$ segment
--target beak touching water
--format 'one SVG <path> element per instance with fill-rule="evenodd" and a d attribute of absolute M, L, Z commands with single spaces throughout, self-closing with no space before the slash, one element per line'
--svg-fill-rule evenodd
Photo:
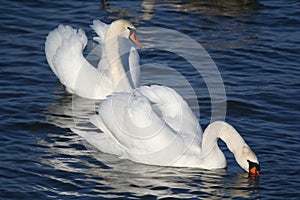
<path fill-rule="evenodd" d="M 249 176 L 252 177 L 258 177 L 260 174 L 260 165 L 257 163 L 252 162 L 248 160 L 249 166 Z"/>
<path fill-rule="evenodd" d="M 249 176 L 254 177 L 256 177 L 260 175 L 259 170 L 258 171 L 257 167 L 252 167 L 249 171 Z"/>
<path fill-rule="evenodd" d="M 132 42 L 139 48 L 141 49 L 142 47 L 140 43 L 137 39 L 136 36 L 136 32 L 132 32 L 129 37 Z"/>

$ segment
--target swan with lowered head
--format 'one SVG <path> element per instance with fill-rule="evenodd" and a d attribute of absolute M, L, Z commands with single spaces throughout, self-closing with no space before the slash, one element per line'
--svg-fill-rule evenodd
<path fill-rule="evenodd" d="M 98 50 L 101 57 L 97 68 L 91 65 L 89 61 L 83 56 L 83 51 L 87 43 L 87 37 L 82 29 L 77 30 L 69 26 L 60 25 L 48 34 L 45 44 L 45 49 L 46 57 L 51 69 L 68 91 L 82 97 L 92 99 L 103 99 L 113 92 L 130 92 L 135 88 L 139 86 L 139 78 L 140 74 L 138 48 L 140 48 L 140 44 L 136 37 L 136 28 L 129 22 L 125 20 L 117 20 L 108 25 L 97 20 L 94 20 L 91 26 L 99 36 L 94 38 L 99 44 Z"/>
<path fill-rule="evenodd" d="M 138 163 L 162 166 L 185 167 L 191 167 L 209 169 L 226 168 L 226 159 L 217 142 L 219 138 L 224 141 L 229 149 L 234 155 L 237 162 L 244 170 L 255 176 L 259 175 L 259 163 L 257 157 L 237 131 L 232 126 L 225 122 L 221 121 L 217 121 L 210 124 L 205 130 L 203 134 L 200 126 L 194 114 L 184 99 L 173 89 L 163 86 L 151 85 L 153 86 L 143 86 L 134 90 L 132 93 L 115 93 L 99 104 L 99 112 L 90 119 L 93 124 L 103 132 L 92 132 L 76 129 L 72 129 L 72 131 L 83 137 L 89 143 L 101 151 L 107 153 L 114 154 L 124 159 L 128 159 Z"/>

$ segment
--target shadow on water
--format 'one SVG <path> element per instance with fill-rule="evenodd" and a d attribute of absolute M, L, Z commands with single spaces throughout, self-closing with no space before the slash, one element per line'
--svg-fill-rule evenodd
<path fill-rule="evenodd" d="M 221 0 L 207 1 L 209 0 L 191 1 L 163 1 L 147 0 L 149 1 L 137 2 L 132 2 L 129 4 L 121 4 L 115 1 L 102 1 L 102 7 L 109 15 L 109 21 L 121 18 L 130 19 L 138 28 L 143 26 L 143 24 L 147 24 L 147 26 L 170 28 L 193 37 L 207 49 L 222 50 L 234 49 L 246 44 L 251 44 L 257 41 L 257 35 L 249 31 L 249 24 L 254 23 L 253 19 L 248 17 L 258 10 L 265 8 L 258 0 L 229 1 Z M 194 16 L 193 18 L 185 17 L 183 16 L 186 14 Z M 183 27 L 176 23 L 183 23 L 187 25 Z"/>
<path fill-rule="evenodd" d="M 194 1 L 190 0 L 186 1 L 180 1 L 166 0 L 162 1 L 150 0 L 143 0 L 140 6 L 138 1 L 135 6 L 122 4 L 112 1 L 106 1 L 105 0 L 101 1 L 101 8 L 107 12 L 112 14 L 119 18 L 126 17 L 128 13 L 135 14 L 142 12 L 139 10 L 134 10 L 133 7 L 142 7 L 143 19 L 146 20 L 151 20 L 156 14 L 155 12 L 158 7 L 160 11 L 162 7 L 169 12 L 185 12 L 203 14 L 217 14 L 221 16 L 225 16 L 232 17 L 245 15 L 249 11 L 261 9 L 264 6 L 257 0 L 236 0 L 232 1 L 220 0 L 212 0 L 214 1 L 206 0 L 202 0 Z"/>

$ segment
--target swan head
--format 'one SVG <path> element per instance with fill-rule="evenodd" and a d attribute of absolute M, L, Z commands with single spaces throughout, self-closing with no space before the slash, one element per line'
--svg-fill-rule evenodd
<path fill-rule="evenodd" d="M 137 39 L 136 36 L 137 32 L 135 27 L 132 23 L 128 21 L 123 19 L 119 19 L 111 23 L 109 28 L 106 34 L 106 39 L 110 39 L 114 37 L 122 37 L 126 38 L 130 40 L 139 48 L 141 48 L 141 44 L 140 43 Z"/>
<path fill-rule="evenodd" d="M 241 150 L 239 156 L 236 156 L 236 159 L 238 163 L 243 169 L 249 173 L 249 176 L 259 176 L 260 171 L 260 167 L 259 162 L 255 154 L 250 148 L 248 145 L 245 145 Z"/>

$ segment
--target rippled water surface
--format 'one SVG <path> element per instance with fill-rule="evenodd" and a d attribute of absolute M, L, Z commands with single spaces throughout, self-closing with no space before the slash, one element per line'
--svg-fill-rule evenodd
<path fill-rule="evenodd" d="M 1 2 L 0 55 L 1 55 L 0 82 L 0 199 L 94 199 L 109 198 L 156 199 L 168 197 L 178 198 L 213 199 L 300 199 L 299 122 L 300 74 L 299 70 L 300 34 L 300 2 L 295 0 L 235 1 L 179 1 L 48 1 L 42 0 L 28 1 L 9 0 Z M 217 65 L 226 89 L 227 101 L 226 120 L 235 126 L 258 156 L 261 164 L 262 172 L 259 178 L 251 178 L 238 167 L 231 153 L 220 143 L 227 158 L 228 166 L 226 170 L 209 171 L 184 168 L 158 168 L 136 164 L 97 151 L 84 142 L 79 136 L 71 132 L 69 128 L 85 123 L 97 103 L 68 94 L 48 66 L 44 53 L 44 44 L 47 34 L 59 24 L 67 24 L 84 29 L 89 39 L 95 36 L 89 26 L 93 19 L 99 19 L 107 23 L 119 18 L 130 19 L 138 29 L 153 27 L 172 29 L 192 38 L 203 46 Z M 196 114 L 199 102 L 201 112 L 200 123 L 204 129 L 211 120 L 211 101 L 209 93 L 201 77 L 191 69 L 190 64 L 174 54 L 149 48 L 140 51 L 142 70 L 142 82 L 165 84 L 174 88 L 187 99 Z M 193 91 L 186 90 L 178 80 L 174 81 L 179 73 L 193 87 Z M 141 42 L 146 45 L 152 42 L 140 31 Z M 195 92 L 197 96 L 196 100 L 191 98 Z M 156 63 L 155 67 L 146 64 Z"/>

